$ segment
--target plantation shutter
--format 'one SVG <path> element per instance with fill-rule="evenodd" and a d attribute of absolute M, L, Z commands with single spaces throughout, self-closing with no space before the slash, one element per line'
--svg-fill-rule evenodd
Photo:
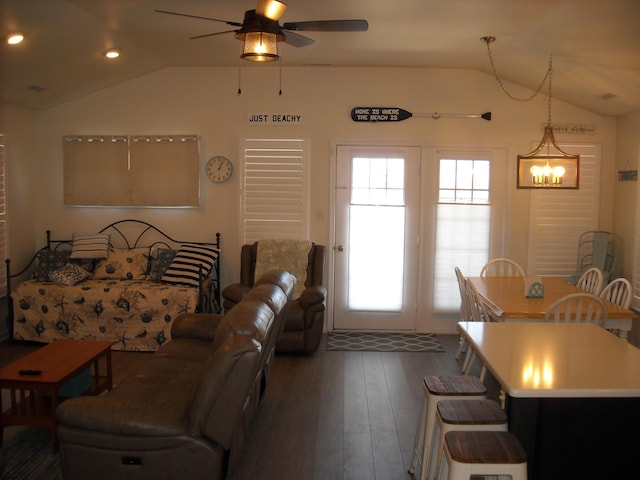
<path fill-rule="evenodd" d="M 307 239 L 309 235 L 308 194 L 308 169 L 306 141 L 301 139 L 247 139 L 242 142 L 241 148 L 243 160 L 242 169 L 241 202 L 241 234 L 244 245 L 263 239 Z"/>
<path fill-rule="evenodd" d="M 601 146 L 597 145 L 559 144 L 565 151 L 580 154 L 579 175 L 579 189 L 573 190 L 535 189 L 531 191 L 531 206 L 529 218 L 529 247 L 527 272 L 531 275 L 569 277 L 576 272 L 579 236 L 586 231 L 597 230 L 599 225 L 600 184 L 601 170 Z"/>

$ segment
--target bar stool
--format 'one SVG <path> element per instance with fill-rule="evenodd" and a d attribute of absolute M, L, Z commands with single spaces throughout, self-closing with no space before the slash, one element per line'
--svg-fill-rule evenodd
<path fill-rule="evenodd" d="M 527 480 L 527 472 L 526 453 L 517 439 L 512 433 L 500 431 L 450 431 L 444 435 L 444 451 L 440 464 L 438 480 L 469 480 L 472 475 L 483 476 L 510 475 L 512 480 Z"/>
<path fill-rule="evenodd" d="M 423 382 L 424 401 L 420 412 L 416 432 L 412 460 L 409 470 L 409 474 L 414 474 L 416 466 L 420 465 L 421 471 L 420 479 L 425 480 L 427 476 L 426 462 L 429 458 L 430 448 L 432 439 L 436 413 L 436 406 L 441 400 L 462 399 L 486 399 L 486 388 L 477 377 L 464 375 L 442 376 L 431 375 L 424 377 Z"/>
<path fill-rule="evenodd" d="M 436 409 L 436 421 L 434 425 L 430 457 L 426 467 L 429 479 L 438 478 L 439 462 L 442 456 L 444 447 L 444 437 L 448 431 L 484 431 L 488 430 L 499 431 L 508 431 L 508 421 L 506 413 L 495 400 L 478 399 L 476 400 L 445 400 L 438 402 Z"/>

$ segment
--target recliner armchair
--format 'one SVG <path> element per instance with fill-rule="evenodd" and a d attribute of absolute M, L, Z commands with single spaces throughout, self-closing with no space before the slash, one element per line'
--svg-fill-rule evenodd
<path fill-rule="evenodd" d="M 326 308 L 327 291 L 323 284 L 326 247 L 312 243 L 308 255 L 308 261 L 304 283 L 305 287 L 298 298 L 294 298 L 289 306 L 284 322 L 284 326 L 281 334 L 276 343 L 276 352 L 293 352 L 304 353 L 316 351 L 321 340 L 324 324 L 324 312 Z M 233 308 L 249 291 L 253 286 L 256 266 L 258 247 L 258 242 L 242 246 L 241 255 L 240 282 L 229 285 L 222 290 L 223 306 L 226 313 Z M 299 284 L 304 279 L 298 279 Z M 286 269 L 284 265 L 280 267 Z"/>

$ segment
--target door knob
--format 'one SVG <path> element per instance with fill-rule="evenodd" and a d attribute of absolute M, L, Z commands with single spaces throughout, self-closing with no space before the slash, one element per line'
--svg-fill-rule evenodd
<path fill-rule="evenodd" d="M 339 245 L 336 247 L 339 252 L 343 252 L 344 248 L 343 249 L 343 245 Z"/>

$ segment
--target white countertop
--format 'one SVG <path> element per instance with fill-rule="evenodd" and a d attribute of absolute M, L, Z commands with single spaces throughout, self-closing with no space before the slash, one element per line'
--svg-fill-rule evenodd
<path fill-rule="evenodd" d="M 640 397 L 640 350 L 595 324 L 524 322 L 511 323 L 493 322 L 459 322 L 458 329 L 502 386 L 506 393 L 512 397 L 525 398 Z"/>

